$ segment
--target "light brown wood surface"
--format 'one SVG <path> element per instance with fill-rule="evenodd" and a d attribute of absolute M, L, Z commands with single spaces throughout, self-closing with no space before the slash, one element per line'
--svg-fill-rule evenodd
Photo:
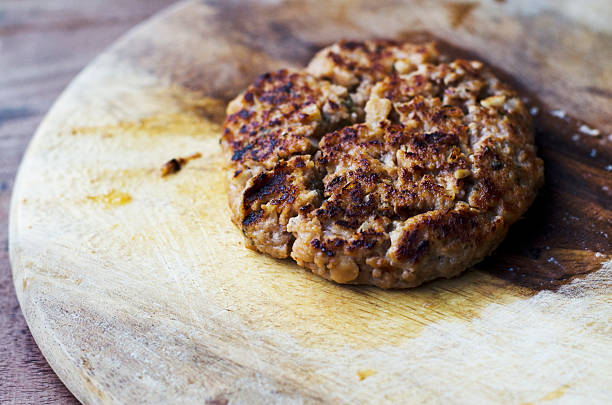
<path fill-rule="evenodd" d="M 171 4 L 173 0 L 89 0 L 85 2 L 69 0 L 1 0 L 0 5 L 0 404 L 75 404 L 79 403 L 62 383 L 49 366 L 35 343 L 20 309 L 13 284 L 8 249 L 9 204 L 15 176 L 27 145 L 38 125 L 54 101 L 79 71 L 115 40 L 138 23 Z"/>
<path fill-rule="evenodd" d="M 204 2 L 186 1 L 135 29 L 90 65 L 69 87 L 42 123 L 25 156 L 15 186 L 11 212 L 10 249 L 15 285 L 22 309 L 38 345 L 60 379 L 84 403 L 491 403 L 609 403 L 612 399 L 610 260 L 610 208 L 611 108 L 611 8 L 608 2 L 537 2 L 519 1 L 470 3 L 386 2 Z M 413 30 L 427 30 L 478 55 L 507 72 L 542 103 L 539 108 L 564 110 L 603 132 L 598 136 L 568 133 L 549 116 L 538 117 L 540 151 L 546 162 L 548 185 L 541 198 L 494 257 L 455 280 L 437 281 L 410 291 L 384 291 L 373 288 L 339 286 L 313 276 L 288 261 L 275 260 L 245 249 L 241 234 L 230 222 L 219 145 L 219 128 L 225 102 L 263 71 L 304 64 L 316 49 L 341 37 L 365 38 L 375 36 L 409 38 Z M 159 169 L 167 159 L 203 153 L 176 174 L 161 179 Z M 553 275 L 562 281 L 532 283 L 534 274 Z"/>

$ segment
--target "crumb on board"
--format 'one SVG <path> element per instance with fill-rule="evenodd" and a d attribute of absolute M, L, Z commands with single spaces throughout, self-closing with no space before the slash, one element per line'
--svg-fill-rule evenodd
<path fill-rule="evenodd" d="M 362 381 L 366 378 L 373 375 L 377 374 L 377 371 L 369 369 L 361 369 L 363 370 L 358 370 L 357 373 L 359 380 Z"/>
<path fill-rule="evenodd" d="M 556 110 L 551 110 L 550 113 L 551 115 L 561 119 L 565 119 L 567 116 L 566 112 L 562 110 L 558 109 L 554 109 Z"/>
<path fill-rule="evenodd" d="M 169 175 L 177 172 L 181 170 L 184 165 L 191 160 L 196 159 L 201 157 L 201 153 L 198 152 L 192 155 L 186 157 L 182 157 L 174 158 L 170 160 L 163 165 L 161 169 L 161 177 L 165 177 Z"/>
<path fill-rule="evenodd" d="M 584 134 L 591 136 L 598 136 L 600 135 L 600 131 L 597 129 L 592 128 L 584 124 L 583 124 L 579 127 L 579 131 Z"/>

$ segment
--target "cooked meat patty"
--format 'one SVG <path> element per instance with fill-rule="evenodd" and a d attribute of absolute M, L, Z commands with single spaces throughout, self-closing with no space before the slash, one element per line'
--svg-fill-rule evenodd
<path fill-rule="evenodd" d="M 250 247 L 278 258 L 291 257 L 300 265 L 338 283 L 371 284 L 384 288 L 407 288 L 440 277 L 452 277 L 491 254 L 505 236 L 509 226 L 527 210 L 543 181 L 543 163 L 537 156 L 531 119 L 517 93 L 497 79 L 481 62 L 461 60 L 444 63 L 434 44 L 400 44 L 390 41 L 342 41 L 320 51 L 303 72 L 285 70 L 260 76 L 256 82 L 230 103 L 221 141 L 230 161 L 230 205 L 234 222 L 244 232 Z"/>
<path fill-rule="evenodd" d="M 323 49 L 317 53 L 305 70 L 316 77 L 325 79 L 345 87 L 349 90 L 351 98 L 357 112 L 362 112 L 369 97 L 371 88 L 374 84 L 395 72 L 403 74 L 426 62 L 435 62 L 439 56 L 434 43 L 417 45 L 410 43 L 399 44 L 389 40 L 355 41 L 348 41 L 344 40 Z"/>

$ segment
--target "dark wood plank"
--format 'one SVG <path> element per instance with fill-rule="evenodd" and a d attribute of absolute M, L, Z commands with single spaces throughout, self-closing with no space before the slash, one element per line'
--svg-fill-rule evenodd
<path fill-rule="evenodd" d="M 18 304 L 13 286 L 8 253 L 8 217 L 11 193 L 15 175 L 27 144 L 40 121 L 53 102 L 78 71 L 107 46 L 134 25 L 171 4 L 173 0 L 100 0 L 81 2 L 66 0 L 47 0 L 43 1 L 5 0 L 0 3 L 0 232 L 0 402 L 22 404 L 72 404 L 78 402 L 55 375 L 40 352 L 29 331 Z"/>

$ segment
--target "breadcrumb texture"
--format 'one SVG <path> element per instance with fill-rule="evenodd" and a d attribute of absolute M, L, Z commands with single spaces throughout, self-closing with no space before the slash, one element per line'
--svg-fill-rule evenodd
<path fill-rule="evenodd" d="M 452 60 L 438 53 L 435 43 L 419 44 L 374 40 L 370 41 L 341 41 L 319 51 L 304 71 L 283 70 L 264 74 L 229 104 L 221 142 L 229 161 L 229 198 L 233 221 L 243 232 L 251 248 L 278 258 L 291 258 L 314 273 L 339 283 L 370 284 L 385 288 L 412 288 L 432 279 L 455 276 L 492 253 L 503 240 L 509 228 L 529 207 L 543 181 L 543 161 L 537 157 L 531 118 L 517 93 L 503 83 L 480 61 Z"/>

